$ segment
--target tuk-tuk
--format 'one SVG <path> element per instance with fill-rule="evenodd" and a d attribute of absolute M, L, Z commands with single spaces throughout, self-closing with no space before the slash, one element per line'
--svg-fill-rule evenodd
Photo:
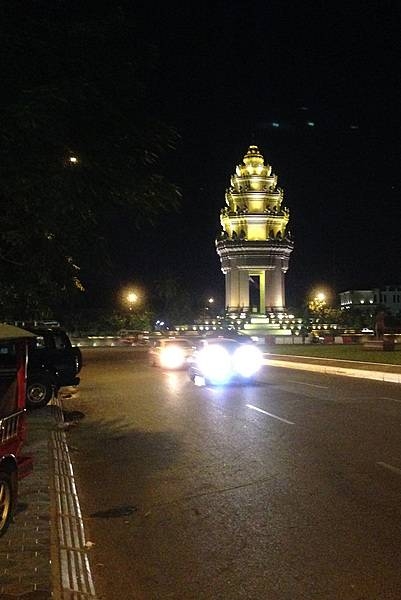
<path fill-rule="evenodd" d="M 17 327 L 0 323 L 0 536 L 4 534 L 11 520 L 17 504 L 18 486 L 18 481 L 32 472 L 33 464 L 32 457 L 21 454 L 26 437 L 26 417 L 25 412 L 27 357 L 27 341 L 33 334 Z"/>

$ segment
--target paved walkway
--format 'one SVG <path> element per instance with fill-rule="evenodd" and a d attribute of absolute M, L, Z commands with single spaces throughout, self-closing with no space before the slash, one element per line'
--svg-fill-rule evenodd
<path fill-rule="evenodd" d="M 50 460 L 49 445 L 50 435 L 55 426 L 54 409 L 50 405 L 43 409 L 29 413 L 29 443 L 26 447 L 26 452 L 34 456 L 34 472 L 20 482 L 19 502 L 14 520 L 6 534 L 0 540 L 0 600 L 20 598 L 38 600 L 51 598 L 51 534 L 50 511 Z"/>
<path fill-rule="evenodd" d="M 7 532 L 0 540 L 0 600 L 74 600 L 95 599 L 95 594 L 89 564 L 83 524 L 65 432 L 69 425 L 64 420 L 61 406 L 62 394 L 60 400 L 39 410 L 28 412 L 28 441 L 24 451 L 34 457 L 34 472 L 20 482 L 18 505 L 14 520 Z M 64 387 L 63 394 L 74 392 Z"/>
<path fill-rule="evenodd" d="M 0 540 L 0 600 L 72 600 L 95 599 L 95 593 L 90 571 L 83 525 L 65 431 L 69 427 L 64 421 L 61 407 L 62 395 L 59 402 L 28 414 L 29 431 L 26 452 L 34 455 L 34 470 L 32 474 L 20 482 L 19 504 L 14 520 L 6 534 Z M 323 371 L 339 375 L 379 379 L 401 383 L 401 366 L 396 366 L 323 359 L 310 359 L 285 356 L 269 355 L 265 361 L 267 365 Z"/>

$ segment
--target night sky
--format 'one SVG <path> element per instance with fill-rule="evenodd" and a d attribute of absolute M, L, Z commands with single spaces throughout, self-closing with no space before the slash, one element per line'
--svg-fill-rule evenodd
<path fill-rule="evenodd" d="M 219 213 L 230 177 L 251 143 L 256 143 L 279 177 L 279 185 L 284 188 L 284 204 L 290 208 L 290 228 L 295 240 L 286 286 L 288 307 L 301 303 L 311 287 L 325 282 L 336 292 L 351 288 L 365 288 L 401 282 L 399 221 L 400 181 L 400 6 L 399 2 L 373 1 L 348 3 L 322 2 L 253 2 L 189 3 L 174 11 L 168 2 L 141 14 L 142 23 L 159 50 L 159 61 L 154 83 L 161 94 L 160 110 L 164 119 L 176 126 L 181 136 L 177 149 L 165 165 L 168 176 L 182 188 L 183 208 L 181 216 L 164 218 L 154 233 L 139 234 L 133 254 L 148 274 L 166 269 L 180 274 L 198 294 L 223 294 L 223 280 L 214 246 L 214 238 L 219 229 Z"/>
<path fill-rule="evenodd" d="M 127 61 L 149 43 L 155 48 L 155 68 L 147 74 L 150 111 L 177 130 L 180 137 L 175 151 L 162 156 L 158 168 L 183 191 L 181 213 L 162 216 L 155 227 L 135 231 L 122 221 L 113 233 L 114 285 L 142 283 L 151 292 L 153 284 L 168 274 L 180 277 L 194 298 L 206 298 L 212 294 L 224 306 L 224 280 L 213 242 L 220 230 L 219 217 L 231 175 L 251 144 L 256 144 L 277 175 L 284 192 L 284 205 L 290 209 L 290 228 L 295 244 L 286 281 L 287 307 L 300 306 L 311 288 L 326 283 L 336 294 L 344 289 L 400 284 L 400 195 L 401 5 L 399 1 L 369 0 L 344 3 L 319 1 L 303 2 L 272 1 L 191 3 L 118 1 L 72 2 L 49 0 L 48 5 L 53 12 L 61 5 L 69 19 L 80 19 L 83 13 L 99 20 L 120 8 L 135 25 L 133 44 L 125 47 Z M 40 11 L 46 0 L 31 3 Z M 47 69 L 43 59 L 39 68 Z"/>

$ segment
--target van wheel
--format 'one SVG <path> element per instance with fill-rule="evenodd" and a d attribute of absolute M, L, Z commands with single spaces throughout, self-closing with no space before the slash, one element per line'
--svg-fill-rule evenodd
<path fill-rule="evenodd" d="M 16 503 L 16 493 L 13 489 L 11 475 L 7 473 L 0 471 L 0 537 L 4 534 L 8 527 L 12 518 L 13 508 Z"/>
<path fill-rule="evenodd" d="M 49 402 L 53 395 L 54 388 L 53 384 L 49 378 L 41 376 L 37 376 L 37 377 L 27 381 L 26 404 L 28 408 L 39 408 L 45 406 Z"/>

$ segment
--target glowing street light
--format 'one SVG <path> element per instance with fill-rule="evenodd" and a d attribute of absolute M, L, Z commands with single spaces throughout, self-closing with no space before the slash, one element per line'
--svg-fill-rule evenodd
<path fill-rule="evenodd" d="M 127 295 L 127 299 L 130 305 L 135 304 L 138 300 L 138 296 L 136 292 L 130 291 Z"/>
<path fill-rule="evenodd" d="M 202 310 L 203 314 L 203 319 L 206 319 L 211 318 L 211 310 L 215 301 L 214 297 L 208 297 L 208 298 L 204 300 L 204 305 Z"/>
<path fill-rule="evenodd" d="M 127 304 L 128 302 L 129 311 L 132 311 L 134 307 L 138 303 L 139 299 L 139 296 L 136 291 L 130 290 L 126 293 L 125 299 L 126 297 Z"/>
<path fill-rule="evenodd" d="M 319 312 L 323 310 L 327 303 L 326 300 L 326 295 L 324 292 L 320 291 L 316 292 L 312 299 L 309 301 L 308 306 L 309 304 L 309 309 L 314 312 Z"/>

